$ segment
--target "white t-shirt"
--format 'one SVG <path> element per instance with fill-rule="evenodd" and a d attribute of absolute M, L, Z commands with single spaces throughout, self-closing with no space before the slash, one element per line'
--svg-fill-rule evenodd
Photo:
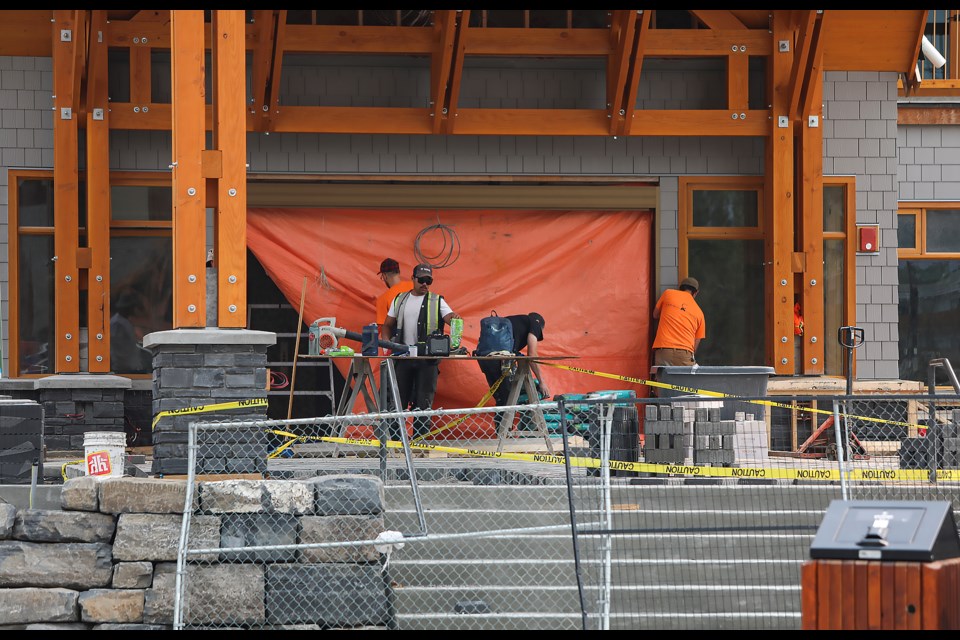
<path fill-rule="evenodd" d="M 397 323 L 402 326 L 401 344 L 415 345 L 417 341 L 417 326 L 421 308 L 426 296 L 418 296 L 412 293 L 403 298 L 408 302 L 404 305 L 402 322 L 398 318 Z M 391 304 L 387 313 L 388 317 L 397 318 L 399 313 L 397 307 L 403 294 L 401 294 Z M 444 317 L 453 311 L 444 298 L 440 300 L 440 318 Z"/>

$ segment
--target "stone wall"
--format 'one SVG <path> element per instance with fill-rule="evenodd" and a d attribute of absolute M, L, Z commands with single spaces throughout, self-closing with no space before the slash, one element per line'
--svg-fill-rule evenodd
<path fill-rule="evenodd" d="M 376 477 L 331 475 L 301 480 L 229 480 L 199 483 L 194 499 L 189 549 L 231 548 L 229 552 L 186 555 L 183 628 L 261 629 L 392 628 L 391 580 L 374 545 L 316 545 L 348 541 L 373 540 L 383 531 L 383 485 Z M 132 629 L 161 630 L 173 628 L 177 557 L 187 485 L 185 480 L 82 477 L 68 480 L 61 489 L 61 510 L 18 509 L 13 505 L 0 502 L 0 629 Z M 240 547 L 314 544 L 310 547 L 246 551 Z"/>

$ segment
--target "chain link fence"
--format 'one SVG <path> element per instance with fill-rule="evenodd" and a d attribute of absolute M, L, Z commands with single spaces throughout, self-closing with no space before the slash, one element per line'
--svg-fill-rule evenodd
<path fill-rule="evenodd" d="M 285 421 L 192 423 L 189 434 L 190 471 L 177 570 L 174 628 L 255 629 L 791 629 L 800 629 L 800 569 L 827 506 L 834 499 L 949 500 L 958 509 L 960 403 L 955 396 L 732 398 L 697 396 L 640 399 L 612 391 L 599 397 L 563 396 L 554 401 L 493 408 L 357 414 Z M 267 473 L 223 477 L 203 471 L 222 468 L 226 456 L 267 459 Z"/>

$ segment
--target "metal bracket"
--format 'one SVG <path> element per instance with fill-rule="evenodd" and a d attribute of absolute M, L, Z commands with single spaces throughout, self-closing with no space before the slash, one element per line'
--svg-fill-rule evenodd
<path fill-rule="evenodd" d="M 61 42 L 72 42 L 72 30 L 68 29 L 60 29 L 60 38 Z"/>
<path fill-rule="evenodd" d="M 789 120 L 788 116 L 778 116 L 778 127 L 781 128 L 785 128 L 789 127 Z"/>
<path fill-rule="evenodd" d="M 93 120 L 98 121 L 102 121 L 104 118 L 104 109 L 100 108 L 94 108 L 92 114 Z"/>
<path fill-rule="evenodd" d="M 809 115 L 808 118 L 808 127 L 813 128 L 817 128 L 819 125 L 819 117 L 816 115 Z"/>
<path fill-rule="evenodd" d="M 72 107 L 64 107 L 60 109 L 60 116 L 62 120 L 72 120 Z"/>
<path fill-rule="evenodd" d="M 778 43 L 778 50 L 782 53 L 790 51 L 790 44 L 789 40 L 779 40 Z"/>

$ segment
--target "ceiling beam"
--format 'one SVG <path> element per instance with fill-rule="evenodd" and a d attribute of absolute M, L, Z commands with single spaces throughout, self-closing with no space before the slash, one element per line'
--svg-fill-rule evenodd
<path fill-rule="evenodd" d="M 726 29 L 730 30 L 743 29 L 747 28 L 741 21 L 728 10 L 691 10 L 689 11 L 710 29 Z"/>
<path fill-rule="evenodd" d="M 610 135 L 618 135 L 623 128 L 624 108 L 624 97 L 627 92 L 627 80 L 635 49 L 635 35 L 637 19 L 637 14 L 635 10 L 616 10 L 613 14 L 611 21 L 610 37 L 613 50 L 607 61 L 607 101 L 608 116 L 610 123 Z"/>
<path fill-rule="evenodd" d="M 458 10 L 442 10 L 435 13 L 434 28 L 437 34 L 438 45 L 431 55 L 431 68 L 430 77 L 431 87 L 430 98 L 432 126 L 432 133 L 440 133 L 447 113 L 451 69 L 455 52 L 454 46 L 456 41 Z"/>

